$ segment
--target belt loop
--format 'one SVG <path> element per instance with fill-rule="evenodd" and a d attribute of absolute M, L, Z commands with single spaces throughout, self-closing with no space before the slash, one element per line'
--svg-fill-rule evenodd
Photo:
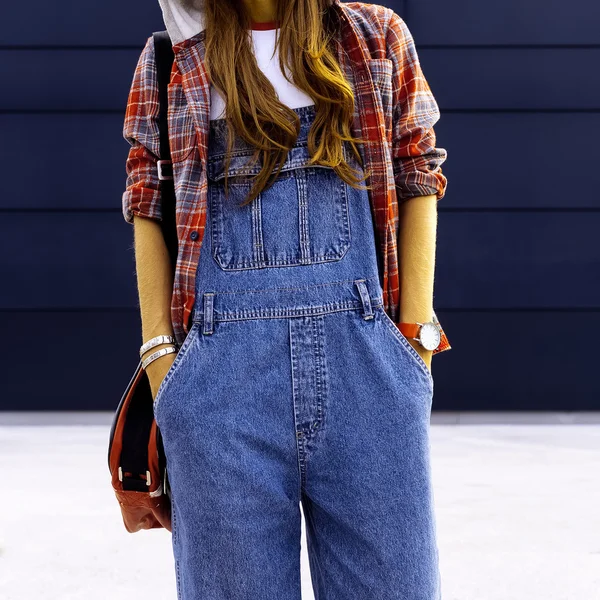
<path fill-rule="evenodd" d="M 204 311 L 203 328 L 203 334 L 207 335 L 213 333 L 213 316 L 214 297 L 214 293 L 207 292 L 203 294 L 203 307 Z"/>
<path fill-rule="evenodd" d="M 372 319 L 374 315 L 370 297 L 367 286 L 364 280 L 356 280 L 355 283 L 357 286 L 360 296 L 362 304 L 363 312 L 363 317 L 365 320 Z"/>

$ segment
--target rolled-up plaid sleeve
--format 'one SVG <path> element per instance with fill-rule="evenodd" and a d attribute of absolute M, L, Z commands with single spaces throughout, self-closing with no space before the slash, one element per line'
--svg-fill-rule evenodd
<path fill-rule="evenodd" d="M 149 36 L 142 51 L 135 69 L 127 103 L 123 129 L 123 137 L 131 145 L 126 162 L 126 188 L 122 196 L 122 213 L 126 222 L 133 223 L 134 215 L 161 220 L 160 192 L 157 165 L 160 150 L 158 116 L 159 108 L 159 95 L 157 83 L 154 43 L 153 37 Z"/>
<path fill-rule="evenodd" d="M 387 57 L 392 60 L 393 130 L 392 156 L 399 203 L 414 196 L 436 195 L 438 200 L 444 197 L 448 182 L 440 167 L 447 157 L 446 149 L 436 147 L 436 137 L 433 126 L 440 118 L 439 108 L 428 83 L 422 71 L 412 35 L 403 19 L 393 11 L 386 33 Z"/>

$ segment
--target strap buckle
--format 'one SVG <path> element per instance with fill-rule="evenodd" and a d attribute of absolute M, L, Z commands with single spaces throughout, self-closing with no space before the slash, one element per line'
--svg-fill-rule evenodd
<path fill-rule="evenodd" d="M 157 160 L 158 174 L 158 180 L 173 180 L 172 160 Z M 165 166 L 166 168 L 166 174 L 165 171 Z"/>
<path fill-rule="evenodd" d="M 145 481 L 141 473 L 139 477 L 135 477 L 128 475 L 124 475 L 121 465 L 118 468 L 118 477 L 121 482 L 123 482 L 125 478 L 129 479 L 133 479 L 137 481 L 144 481 L 145 486 L 151 486 L 151 474 L 149 470 L 147 470 L 145 476 Z"/>

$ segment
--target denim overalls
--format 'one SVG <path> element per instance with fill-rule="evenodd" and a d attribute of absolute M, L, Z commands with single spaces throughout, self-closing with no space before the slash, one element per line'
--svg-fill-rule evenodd
<path fill-rule="evenodd" d="M 307 135 L 316 110 L 313 105 L 293 109 L 301 119 L 301 133 L 275 183 L 250 204 L 240 207 L 251 186 L 240 177 L 253 149 L 238 137 L 229 169 L 229 197 L 225 197 L 223 183 L 227 131 L 224 119 L 210 121 L 208 215 L 196 276 L 196 298 L 192 326 L 156 396 L 155 416 L 163 437 L 172 497 L 172 538 L 179 600 L 300 600 L 300 551 L 302 502 L 314 595 L 317 600 L 437 600 L 441 597 L 430 465 L 429 426 L 434 383 L 424 362 L 383 310 L 372 219 L 367 191 L 352 189 L 329 167 L 308 166 Z M 346 146 L 345 150 L 350 166 L 360 167 Z M 249 172 L 260 170 L 259 162 Z"/>

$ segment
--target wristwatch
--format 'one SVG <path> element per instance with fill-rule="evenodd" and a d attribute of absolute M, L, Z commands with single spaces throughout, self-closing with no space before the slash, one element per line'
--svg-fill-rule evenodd
<path fill-rule="evenodd" d="M 412 323 L 402 322 L 397 325 L 404 336 L 419 342 L 421 346 L 427 350 L 432 351 L 439 347 L 441 340 L 441 327 L 434 311 L 432 321 L 424 323 Z"/>

